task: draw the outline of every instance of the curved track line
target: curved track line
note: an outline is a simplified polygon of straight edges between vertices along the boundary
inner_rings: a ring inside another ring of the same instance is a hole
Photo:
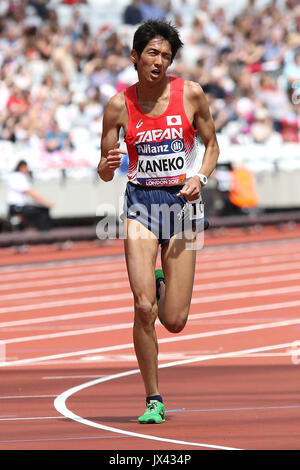
[[[103,425],[81,417],[69,410],[66,405],[66,400],[72,395],[86,388],[108,381],[140,373],[140,369],[135,369],[133,370],[124,372],[104,377],[73,387],[59,395],[54,401],[54,406],[56,410],[64,416],[70,419],[86,425],[111,432],[144,439],[153,440],[161,442],[166,442],[176,444],[224,450],[243,450],[236,448],[200,443],[169,439],[150,435],[127,431],[112,427]],[[264,351],[282,348],[290,347],[293,343],[290,342],[281,344],[273,345],[230,352],[218,354],[214,354],[205,356],[199,356],[195,358],[172,362],[161,365],[159,365],[158,369],[173,367],[175,366],[210,360],[218,358],[227,358]]]
[[[151,440],[189,446],[209,448],[221,450],[243,450],[241,449],[215,445],[176,440],[128,431],[121,430],[121,429],[103,425],[81,417],[75,414],[66,407],[65,400],[75,393],[85,388],[107,381],[140,373],[139,369],[135,369],[133,370],[105,377],[104,380],[98,379],[86,383],[72,388],[64,392],[55,399],[54,404],[56,410],[64,416],[85,425],[101,429],[107,431],[128,436]]]

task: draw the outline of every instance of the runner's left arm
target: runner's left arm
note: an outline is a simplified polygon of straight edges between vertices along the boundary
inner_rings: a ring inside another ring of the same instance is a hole
[[[202,161],[202,165],[198,172],[203,174],[208,177],[209,177],[214,170],[216,166],[219,154],[219,148],[216,136],[215,126],[213,121],[205,95],[201,87],[194,82],[191,88],[192,101],[195,105],[194,124],[205,147],[205,152]],[[198,177],[196,175],[186,183],[178,195],[184,195],[187,200],[195,200],[200,197],[201,183]]]

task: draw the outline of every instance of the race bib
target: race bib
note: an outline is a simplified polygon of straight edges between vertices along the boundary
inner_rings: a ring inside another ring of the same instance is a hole
[[[137,181],[144,186],[163,186],[180,185],[186,180],[186,164],[183,138],[179,138],[175,140],[168,140],[157,142],[146,142],[136,143],[135,145],[138,156],[137,175]]]
[[[188,203],[189,209],[189,219],[192,220],[196,220],[203,219],[204,217],[204,204],[201,199],[200,201],[199,198],[197,201]]]

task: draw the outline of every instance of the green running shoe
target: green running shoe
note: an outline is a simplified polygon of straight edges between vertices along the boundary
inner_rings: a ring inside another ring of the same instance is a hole
[[[156,269],[155,271],[156,289],[156,298],[158,302],[159,298],[159,291],[160,283],[162,280],[165,284],[165,280],[164,275],[162,269]],[[160,316],[158,312],[158,317],[161,323],[162,325],[163,323],[162,319]]]
[[[163,403],[157,400],[153,400],[148,403],[147,402],[146,410],[144,414],[138,418],[139,423],[144,424],[157,424],[161,423],[165,421],[165,414],[166,416],[165,409]]]

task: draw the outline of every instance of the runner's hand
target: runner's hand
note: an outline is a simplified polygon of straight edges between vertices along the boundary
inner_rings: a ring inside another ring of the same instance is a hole
[[[200,181],[198,177],[193,177],[185,184],[179,193],[177,193],[177,197],[182,196],[184,196],[188,201],[192,201],[197,200],[200,196],[200,191],[202,186]]]
[[[120,142],[118,141],[115,145],[113,149],[109,150],[108,153],[106,160],[106,165],[109,170],[113,170],[114,171],[121,166],[122,155],[126,155],[128,153],[124,150],[120,150]]]

